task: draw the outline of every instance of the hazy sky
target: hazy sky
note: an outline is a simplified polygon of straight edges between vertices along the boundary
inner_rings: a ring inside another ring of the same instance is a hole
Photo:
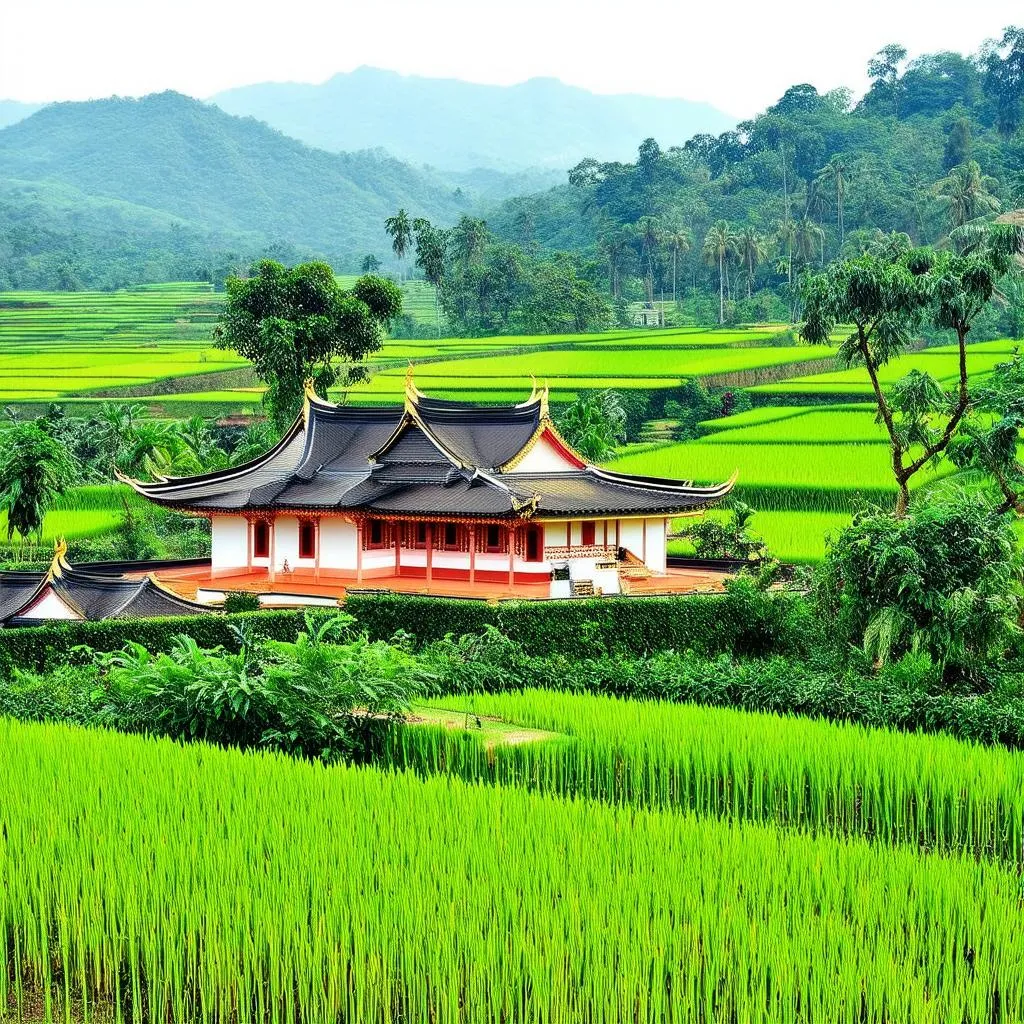
[[[840,5],[829,0],[730,0],[726,2],[567,0],[299,0],[295,3],[215,0],[0,0],[0,98],[41,101],[141,94],[171,88],[203,98],[224,88],[266,80],[318,81],[364,64],[417,74],[507,85],[534,76],[550,76],[600,92],[635,92],[706,100],[737,117],[749,116],[775,100],[788,85],[808,80],[822,90],[845,84],[862,90],[866,61],[883,44],[900,40],[913,55],[940,49],[974,51],[983,39],[1024,18],[1020,0],[981,0],[969,5],[951,0],[865,0]]]

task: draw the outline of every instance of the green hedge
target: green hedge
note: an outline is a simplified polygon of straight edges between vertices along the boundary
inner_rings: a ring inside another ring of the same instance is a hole
[[[781,654],[802,650],[812,630],[804,601],[794,595],[763,593],[746,581],[736,581],[727,593],[663,597],[633,597],[554,601],[510,601],[495,605],[480,601],[390,594],[349,596],[344,607],[373,640],[388,640],[401,630],[415,637],[420,646],[453,634],[483,633],[489,625],[498,628],[530,655],[599,656],[606,653],[641,655],[664,650],[691,651],[708,657],[723,653],[748,655]],[[187,633],[202,647],[238,648],[235,627],[245,624],[272,639],[293,640],[304,624],[302,609],[140,620],[112,620],[97,622],[56,622],[42,626],[0,630],[0,673],[8,673],[13,666],[42,672],[77,660],[72,650],[82,645],[100,651],[116,651],[132,640],[154,651],[167,650],[174,636]]]
[[[288,610],[240,613],[231,615],[207,615],[146,619],[118,619],[95,622],[61,621],[35,627],[0,629],[0,673],[6,674],[13,667],[40,672],[49,671],[60,665],[83,660],[76,656],[74,649],[82,645],[100,651],[117,651],[131,641],[140,643],[152,651],[168,650],[174,636],[186,633],[205,649],[220,646],[233,650],[238,648],[236,628],[245,625],[270,639],[293,640],[304,624],[301,612]]]
[[[390,594],[349,596],[344,605],[373,639],[388,639],[401,629],[415,636],[422,645],[442,638],[447,634],[480,633],[489,625],[497,628],[531,655],[561,654],[582,657],[617,652],[641,655],[661,650],[690,650],[710,657],[719,653],[762,654],[788,652],[802,647],[812,627],[804,600],[788,593],[764,593],[746,580],[733,583],[725,594],[700,594],[665,597],[630,597],[541,601],[509,601],[494,605],[480,601],[445,599]]]

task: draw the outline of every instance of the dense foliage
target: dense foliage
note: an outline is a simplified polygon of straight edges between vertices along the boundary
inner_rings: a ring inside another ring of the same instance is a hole
[[[1022,562],[1011,524],[981,499],[961,495],[951,500],[913,503],[907,516],[898,519],[878,511],[861,512],[830,546],[818,577],[817,596],[834,640],[862,646],[867,654],[884,662],[908,652],[926,651],[951,678],[984,679],[987,667],[999,661],[1018,636],[1022,606]]]
[[[925,55],[908,63],[902,47],[887,47],[871,64],[872,87],[856,105],[845,88],[821,95],[809,84],[794,85],[767,111],[718,136],[646,139],[633,163],[584,160],[569,174],[569,184],[538,195],[511,200],[488,217],[489,224],[505,239],[526,238],[544,249],[573,249],[589,256],[611,295],[641,301],[678,299],[684,312],[704,323],[722,318],[746,323],[795,314],[799,273],[840,256],[854,256],[879,233],[904,232],[917,244],[938,242],[966,221],[1024,205],[1024,142],[1019,111],[1024,107],[1020,70],[1024,33],[1013,28],[972,58],[949,52]],[[983,328],[988,337],[1014,329],[1017,303],[988,310]]]
[[[373,274],[360,277],[350,291],[340,287],[332,269],[326,263],[304,263],[289,269],[270,259],[255,264],[248,277],[229,277],[227,284],[227,304],[216,331],[217,344],[250,360],[258,376],[268,385],[263,398],[278,429],[286,427],[300,410],[307,381],[323,396],[343,377],[343,363],[361,360],[380,347],[392,322],[401,313],[402,297],[395,283]]]

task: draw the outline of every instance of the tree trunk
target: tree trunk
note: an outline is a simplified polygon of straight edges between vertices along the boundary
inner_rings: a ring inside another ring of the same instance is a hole
[[[677,250],[673,249],[673,279],[672,294],[673,306],[675,306],[677,302],[676,290],[677,280]]]
[[[724,323],[724,280],[723,257],[720,253],[719,259],[720,271],[720,325]]]

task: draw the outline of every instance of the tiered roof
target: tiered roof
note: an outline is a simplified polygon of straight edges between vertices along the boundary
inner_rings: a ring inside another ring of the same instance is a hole
[[[150,576],[139,579],[97,574],[71,565],[66,558],[66,544],[59,543],[50,566],[46,571],[0,571],[0,626],[28,625],[54,618],[54,607],[64,612],[63,617],[90,620],[179,616],[209,613],[209,607],[184,599],[164,588]]]
[[[697,509],[726,495],[736,478],[712,487],[694,487],[691,482],[618,474],[590,465],[561,438],[548,412],[547,391],[537,389],[521,404],[503,407],[483,407],[425,397],[409,380],[404,407],[340,406],[321,400],[308,389],[302,413],[268,453],[239,467],[186,478],[162,478],[154,483],[127,480],[140,494],[160,504],[207,514],[269,510],[305,513],[335,511],[394,517],[507,518],[676,514]],[[525,473],[519,468],[539,444],[555,454],[559,469]]]

